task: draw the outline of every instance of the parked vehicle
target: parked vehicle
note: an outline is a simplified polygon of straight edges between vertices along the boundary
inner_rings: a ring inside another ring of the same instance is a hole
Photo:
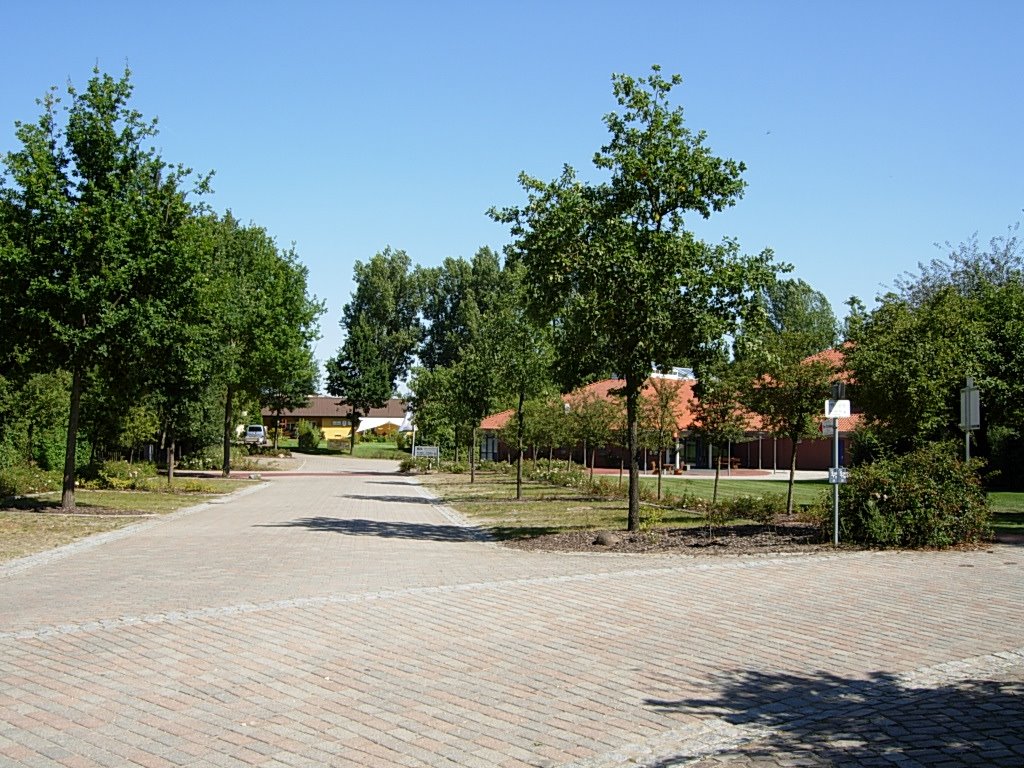
[[[244,444],[249,445],[254,445],[263,446],[267,445],[267,433],[264,425],[249,425],[246,429],[243,440]]]

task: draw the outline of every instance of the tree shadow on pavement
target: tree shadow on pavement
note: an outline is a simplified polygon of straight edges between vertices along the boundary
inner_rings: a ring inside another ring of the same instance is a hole
[[[260,525],[255,527],[293,528],[300,527],[315,531],[338,533],[359,536],[447,542],[477,542],[490,540],[486,533],[478,529],[453,525],[444,525],[404,522],[394,522],[359,519],[345,519],[326,517],[312,517],[299,519],[280,523]]]
[[[741,671],[717,680],[717,693],[705,698],[674,700],[646,699],[645,704],[658,710],[715,716],[733,725],[771,729],[771,737],[737,748],[734,752],[693,763],[693,757],[675,756],[649,766],[663,768],[679,765],[777,765],[796,759],[798,764],[844,766],[897,765],[906,766],[1024,766],[1024,672],[1020,666],[975,680],[967,680],[926,687],[924,683],[902,682],[893,675],[877,674],[868,680],[847,678],[826,673],[804,675]]]
[[[388,503],[434,504],[440,503],[436,499],[414,496],[388,495],[381,495],[373,494],[369,495],[351,494],[343,494],[335,497],[363,501],[374,501]]]

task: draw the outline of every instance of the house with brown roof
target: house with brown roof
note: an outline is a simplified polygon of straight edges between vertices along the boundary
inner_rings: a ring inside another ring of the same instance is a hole
[[[772,437],[764,428],[758,414],[749,414],[745,440],[727,447],[729,466],[764,470],[789,468],[793,447],[789,439]],[[674,406],[676,417],[676,446],[660,459],[666,464],[709,468],[714,465],[708,447],[691,432],[694,377],[678,376],[680,390]],[[822,401],[821,438],[801,441],[797,445],[797,467],[802,470],[824,470],[832,465],[833,442],[824,420],[824,403]],[[499,443],[497,434],[515,414],[514,408],[488,416],[479,425],[485,436],[481,442],[481,458],[495,460],[511,458],[511,452]],[[608,379],[590,384],[562,397],[567,404],[580,393],[592,393],[621,404],[624,418],[625,405],[614,391],[624,384],[620,379]],[[838,419],[841,457],[845,457],[851,432],[861,423],[862,415],[855,410],[850,417]],[[597,466],[619,467],[625,451],[618,447],[609,447],[598,451],[596,459]],[[824,360],[833,364],[841,381],[849,376],[842,369],[844,358],[842,350],[830,349],[813,356],[807,360]],[[650,397],[655,375],[645,383],[644,396]],[[648,465],[653,457],[648,456]]]
[[[269,429],[278,426],[284,435],[292,433],[300,420],[309,422],[320,429],[328,441],[342,441],[350,439],[352,424],[352,408],[348,403],[338,397],[310,396],[305,406],[284,412],[280,416],[279,425],[276,412],[264,408],[261,414],[264,425]],[[399,398],[392,398],[384,407],[372,409],[360,421],[359,431],[386,423],[401,424],[406,414],[405,401]]]

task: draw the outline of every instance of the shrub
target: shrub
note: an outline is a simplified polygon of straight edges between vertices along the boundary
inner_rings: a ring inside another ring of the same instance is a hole
[[[62,472],[48,471],[36,466],[32,466],[25,464],[14,464],[0,470],[0,497],[8,497],[60,490],[62,483]]]
[[[300,420],[297,426],[298,444],[299,450],[316,450],[325,438],[324,433],[320,429],[310,422],[305,420]]]
[[[586,480],[586,475],[578,466],[574,465],[567,467],[563,462],[557,461],[553,462],[541,459],[535,466],[532,462],[524,462],[524,476],[529,480],[567,487],[582,487]]]
[[[148,485],[148,481],[157,476],[157,470],[155,464],[144,462],[130,463],[126,461],[109,461],[101,464],[87,467],[81,475],[90,478],[89,485],[100,489],[121,490],[134,490],[143,489]]]
[[[770,494],[763,496],[753,496],[747,495],[739,496],[718,502],[727,516],[733,519],[745,519],[764,525],[771,525],[776,518],[784,514],[786,510],[786,499],[780,495],[774,494]]]
[[[944,547],[979,541],[991,535],[991,514],[979,474],[980,462],[965,463],[959,459],[957,449],[951,445],[933,444],[905,455],[883,460],[851,470],[848,483],[840,487],[840,521],[844,540],[870,546],[919,548],[924,547]]]
[[[399,471],[402,473],[413,473],[411,472],[425,473],[432,470],[433,464],[433,459],[423,458],[417,458],[410,456],[406,456],[400,462]]]

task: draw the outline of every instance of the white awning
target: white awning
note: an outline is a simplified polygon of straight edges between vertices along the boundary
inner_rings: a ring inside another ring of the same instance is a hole
[[[386,424],[392,424],[399,427],[403,424],[403,419],[397,418],[365,417],[360,419],[356,432],[360,433],[380,427]]]

